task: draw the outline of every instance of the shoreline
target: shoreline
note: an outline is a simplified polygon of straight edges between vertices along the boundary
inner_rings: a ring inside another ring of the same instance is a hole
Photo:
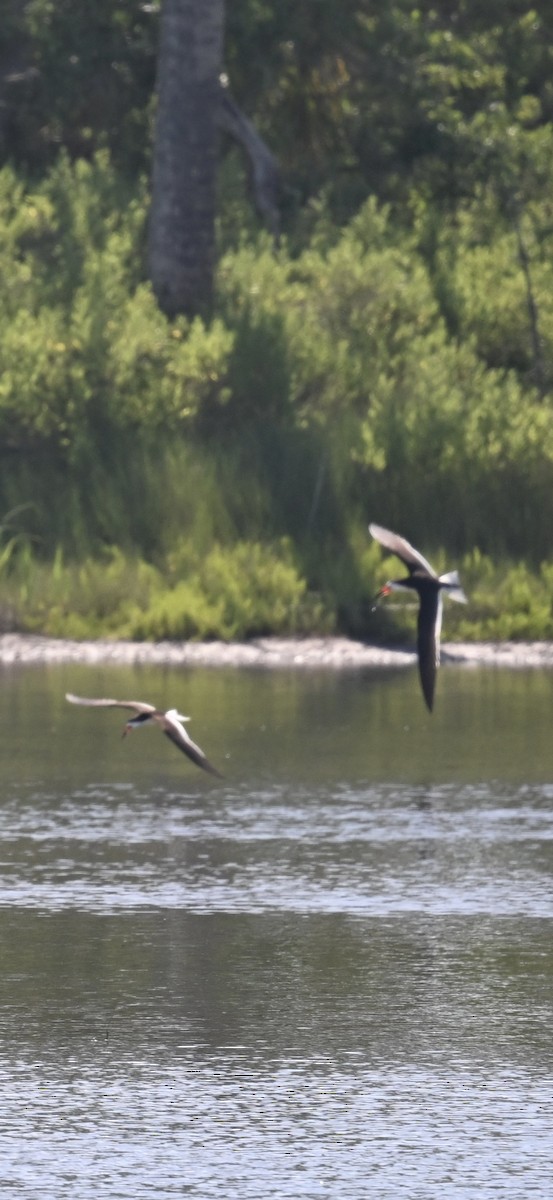
[[[102,639],[82,641],[49,638],[41,635],[8,633],[0,636],[0,665],[37,664],[176,665],[208,667],[291,669],[355,669],[404,667],[416,661],[415,649],[375,646],[340,637],[315,637],[297,638],[263,637],[247,642],[131,642]],[[449,643],[442,644],[442,664],[512,668],[553,667],[553,642],[501,642]]]

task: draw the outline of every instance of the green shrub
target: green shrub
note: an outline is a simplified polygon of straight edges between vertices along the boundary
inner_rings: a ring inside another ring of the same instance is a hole
[[[308,594],[305,581],[300,577],[291,559],[290,548],[284,541],[275,547],[243,542],[230,549],[214,546],[201,562],[192,565],[189,547],[184,545],[172,555],[170,565],[172,573],[185,573],[187,578],[159,595],[146,613],[134,617],[128,632],[133,637],[158,639],[166,637],[195,638],[219,637],[228,640],[272,633],[295,634],[328,627],[330,621],[317,598]]]
[[[132,194],[102,153],[86,164],[62,157],[46,179],[26,190],[9,167],[0,172],[0,258],[5,286],[0,297],[0,514],[24,505],[15,533],[0,529],[0,566],[6,619],[51,632],[73,629],[141,636],[239,636],[337,627],[354,633],[407,631],[410,618],[369,612],[381,560],[370,547],[366,526],[370,518],[403,532],[446,569],[472,550],[506,563],[523,562],[521,579],[505,570],[493,579],[502,600],[502,618],[488,581],[488,559],[480,558],[486,586],[475,581],[474,623],[481,630],[535,631],[549,627],[546,575],[553,515],[553,410],[528,351],[527,287],[517,257],[513,226],[497,201],[483,192],[443,224],[419,196],[410,232],[400,226],[395,213],[370,200],[344,230],[321,218],[309,246],[274,250],[266,236],[226,251],[218,266],[217,312],[210,323],[164,318],[141,272],[146,206],[142,184]],[[538,307],[546,383],[550,351],[550,238],[545,197],[530,208],[524,222]],[[449,628],[467,633],[473,617],[454,612]]]

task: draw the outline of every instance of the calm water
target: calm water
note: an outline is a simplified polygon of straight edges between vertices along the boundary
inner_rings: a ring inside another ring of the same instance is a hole
[[[434,717],[426,715],[413,671],[357,674],[52,667],[2,670],[0,785],[0,1171],[4,1195],[33,1200],[160,1197],[365,1200],[550,1197],[553,1165],[553,673],[443,669]],[[154,729],[119,738],[124,714],[73,709],[62,700],[65,691],[146,699],[192,713],[191,733],[226,776],[222,783],[200,773]]]

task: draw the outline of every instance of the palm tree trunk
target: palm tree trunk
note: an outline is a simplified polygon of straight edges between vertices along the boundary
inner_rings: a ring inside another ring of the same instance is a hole
[[[171,317],[179,313],[191,315],[209,311],[212,295],[214,239],[216,151],[216,115],[219,102],[219,74],[221,70],[225,0],[163,0],[158,63],[158,106],[155,132],[149,241],[149,268],[151,281],[160,307]]]

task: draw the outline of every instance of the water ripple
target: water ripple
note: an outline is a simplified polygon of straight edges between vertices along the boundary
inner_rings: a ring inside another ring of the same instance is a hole
[[[122,911],[139,907],[184,908],[197,912],[222,911],[344,912],[353,915],[408,911],[444,913],[522,913],[540,916],[553,914],[550,874],[553,863],[553,819],[550,787],[508,789],[501,785],[442,786],[426,790],[390,785],[353,790],[345,785],[318,791],[280,786],[255,792],[224,789],[215,798],[191,800],[161,789],[149,792],[92,785],[63,798],[34,790],[14,796],[1,810],[0,903],[58,909],[71,906],[90,911]]]

